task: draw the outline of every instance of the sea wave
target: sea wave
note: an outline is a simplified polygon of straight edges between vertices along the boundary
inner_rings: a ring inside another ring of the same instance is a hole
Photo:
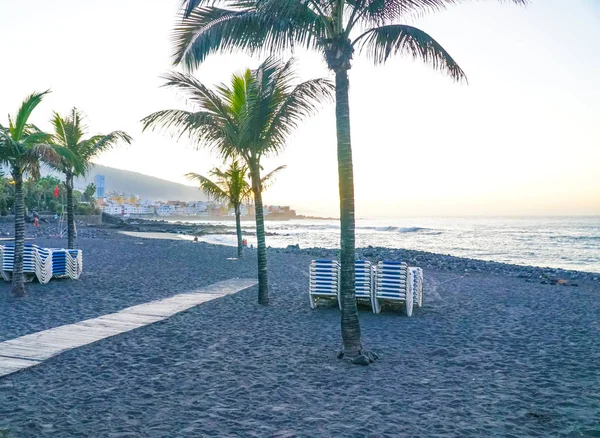
[[[402,227],[389,226],[385,227],[371,227],[368,229],[373,229],[377,231],[384,232],[389,232],[408,233],[419,232],[423,231],[427,231],[430,229],[419,227]]]
[[[577,236],[559,235],[555,235],[553,236],[549,236],[549,239],[572,240],[579,241],[595,241],[600,240],[600,236]]]

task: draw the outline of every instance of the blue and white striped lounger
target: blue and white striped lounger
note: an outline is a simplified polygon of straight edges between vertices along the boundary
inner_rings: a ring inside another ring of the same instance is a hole
[[[406,312],[408,317],[412,316],[413,304],[413,296],[412,285],[409,276],[410,272],[406,263],[398,261],[380,261],[377,266],[376,273],[375,291],[373,301],[373,309],[374,313],[380,313],[382,304],[386,302],[404,302],[406,306]]]
[[[51,249],[52,255],[52,275],[55,277],[69,277],[73,279],[78,279],[82,271],[82,254],[81,250],[69,249]]]
[[[339,307],[340,306],[339,293],[340,265],[336,260],[312,260],[309,270],[309,295],[311,308],[316,308],[319,300],[324,299],[330,300],[335,299]]]
[[[374,273],[374,268],[371,262],[364,260],[357,260],[355,263],[355,295],[358,302],[367,302],[373,308]]]
[[[409,267],[412,283],[414,303],[420,308],[423,304],[423,272],[422,268],[418,267]]]

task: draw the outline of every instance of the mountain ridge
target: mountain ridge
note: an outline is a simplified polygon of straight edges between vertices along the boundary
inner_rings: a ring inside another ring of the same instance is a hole
[[[75,187],[84,188],[91,183],[95,183],[95,179],[97,175],[105,175],[105,192],[116,191],[139,196],[145,199],[160,201],[176,200],[183,201],[205,201],[209,198],[201,191],[194,187],[188,186],[137,172],[114,168],[98,164],[94,164],[90,172],[84,177],[79,177],[75,178],[74,183]],[[54,171],[49,171],[46,173],[63,179],[63,176]]]

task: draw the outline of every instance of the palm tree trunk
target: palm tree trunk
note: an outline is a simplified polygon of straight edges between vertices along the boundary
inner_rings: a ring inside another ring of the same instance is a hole
[[[339,69],[335,71],[336,77],[336,120],[339,187],[340,198],[341,246],[340,256],[341,266],[341,326],[344,356],[354,358],[362,354],[361,333],[357,310],[355,294],[355,222],[354,193],[349,106],[349,86],[348,73],[346,69]]]
[[[25,281],[23,269],[24,253],[25,227],[25,220],[23,186],[22,174],[19,172],[13,172],[13,177],[15,184],[15,230],[14,253],[14,259],[12,277],[12,289],[15,296],[25,296]]]
[[[267,264],[266,247],[262,198],[262,190],[260,174],[260,168],[259,164],[256,160],[249,164],[251,169],[252,188],[254,196],[257,244],[258,272],[259,289],[258,298],[258,303],[262,305],[268,305],[269,300],[268,293],[268,283]]]
[[[68,240],[67,249],[74,249],[75,237],[74,210],[73,185],[73,175],[70,173],[66,173],[66,183],[67,205],[67,236]]]
[[[235,208],[236,226],[237,242],[238,254],[238,258],[242,258],[243,256],[242,230],[241,229],[241,220],[240,216],[241,216],[240,206],[238,204]]]

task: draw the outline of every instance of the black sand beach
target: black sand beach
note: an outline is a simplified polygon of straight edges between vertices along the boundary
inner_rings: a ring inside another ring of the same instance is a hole
[[[206,303],[161,322],[59,355],[34,368],[0,379],[0,436],[14,437],[295,436],[600,436],[600,282],[594,280],[598,275],[518,267],[412,252],[366,249],[359,253],[373,260],[401,255],[417,261],[425,270],[425,303],[410,319],[402,312],[384,312],[376,316],[364,308],[360,313],[365,344],[381,356],[372,367],[353,366],[334,357],[340,343],[338,309],[330,308],[310,309],[307,296],[308,264],[312,258],[331,255],[329,250],[270,250],[271,305],[267,308],[256,305],[256,288]],[[84,253],[84,273],[79,281],[52,281],[47,285],[29,284],[29,296],[21,301],[11,297],[9,284],[4,284],[0,296],[0,340],[94,317],[233,277],[255,277],[256,258],[250,250],[243,261],[230,261],[234,248],[179,241],[140,239],[109,233],[101,239],[79,239]],[[553,285],[558,275],[578,287]],[[42,246],[63,246],[57,241],[36,239]]]

